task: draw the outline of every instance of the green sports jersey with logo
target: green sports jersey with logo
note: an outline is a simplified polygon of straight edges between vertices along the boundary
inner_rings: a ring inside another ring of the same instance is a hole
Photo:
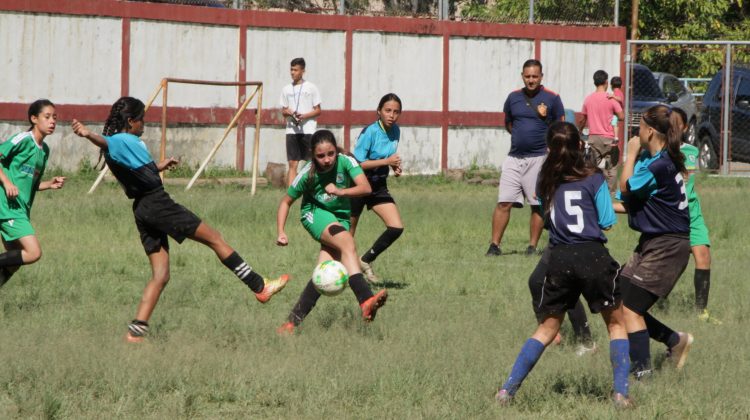
[[[683,143],[680,148],[681,152],[685,157],[685,167],[689,174],[686,189],[690,215],[697,214],[694,212],[701,212],[700,203],[694,188],[695,171],[698,169],[697,161],[699,154],[698,148],[689,144]]]
[[[4,173],[18,189],[18,196],[14,199],[8,199],[3,186],[3,192],[0,198],[0,219],[6,219],[29,218],[31,209],[36,192],[46,167],[49,154],[49,147],[44,143],[38,146],[31,132],[23,132],[13,136],[0,145],[0,164]]]
[[[325,192],[325,186],[332,183],[341,189],[351,187],[356,176],[364,173],[355,159],[339,153],[336,166],[325,173],[315,173],[312,183],[308,181],[310,169],[312,162],[306,164],[289,187],[287,193],[293,200],[303,196],[301,208],[302,214],[308,213],[316,208],[324,209],[332,213],[339,219],[349,219],[351,211],[349,198],[331,195]]]

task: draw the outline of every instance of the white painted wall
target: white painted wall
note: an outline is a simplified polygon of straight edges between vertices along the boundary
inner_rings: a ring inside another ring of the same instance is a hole
[[[534,42],[530,40],[473,38],[451,38],[450,43],[450,81],[449,110],[492,112],[501,112],[507,95],[512,91],[523,87],[521,75],[523,63],[534,56]]]
[[[352,110],[375,110],[381,97],[390,92],[396,93],[402,100],[405,110],[440,111],[442,107],[442,41],[441,37],[397,34],[387,34],[372,32],[357,32],[353,36],[352,79]]]
[[[344,109],[345,73],[345,32],[265,29],[259,28],[249,28],[247,32],[247,79],[264,82],[264,108],[279,108],[280,96],[283,86],[291,82],[290,63],[293,58],[303,57],[307,63],[304,78],[317,86],[321,95],[322,109]]]
[[[451,128],[448,134],[448,168],[468,168],[472,166],[500,168],[510,149],[510,135],[504,128]]]
[[[620,44],[551,41],[541,41],[541,54],[544,71],[544,85],[559,94],[565,107],[579,112],[586,96],[594,91],[593,76],[594,72],[601,69],[606,71],[610,77],[620,75]]]
[[[121,20],[111,18],[59,16],[0,12],[0,102],[32,102],[39,98],[48,98],[57,103],[72,103],[101,104],[114,102],[120,94],[121,32]]]
[[[145,102],[155,90],[162,78],[167,77],[219,81],[237,81],[239,40],[236,28],[219,26],[135,20],[131,22],[130,75],[130,95],[137,97]],[[170,83],[168,95],[169,106],[186,107],[237,106],[237,87],[202,86]],[[161,105],[161,94],[153,105]],[[112,103],[117,99],[116,95],[108,103]]]

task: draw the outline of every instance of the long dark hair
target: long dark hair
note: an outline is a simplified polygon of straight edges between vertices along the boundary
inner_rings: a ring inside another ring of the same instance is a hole
[[[663,105],[656,105],[649,108],[642,116],[643,121],[648,125],[666,138],[666,147],[668,155],[676,167],[678,172],[685,173],[686,169],[684,164],[685,158],[680,149],[683,135],[681,115],[673,111],[670,107]]]
[[[337,152],[336,159],[338,159],[338,155],[342,152],[337,145],[334,134],[331,131],[323,129],[325,130],[319,130],[314,133],[311,138],[311,165],[308,173],[307,186],[311,188],[314,184],[314,179],[315,175],[320,169],[314,155],[314,151],[317,145],[328,142],[333,145]]]
[[[377,111],[383,110],[382,109],[386,102],[392,101],[396,101],[399,105],[399,107],[403,110],[402,102],[400,98],[394,93],[388,93],[381,98],[377,108]]]
[[[34,124],[32,121],[32,116],[38,116],[42,111],[45,107],[49,106],[56,107],[50,100],[46,99],[38,99],[31,104],[28,109],[28,120],[31,125],[30,126],[29,131],[33,130]]]
[[[143,118],[145,114],[145,105],[138,99],[131,97],[121,97],[112,105],[109,116],[105,122],[103,131],[103,135],[110,136],[122,132],[129,127],[128,119],[138,120]]]
[[[685,130],[688,125],[688,120],[687,113],[682,109],[678,107],[672,107],[672,112],[677,113],[681,120],[682,121],[678,121],[679,126],[679,130],[682,134],[681,141],[686,142],[686,134]]]
[[[555,121],[548,129],[546,136],[546,141],[549,153],[540,171],[538,185],[538,196],[542,200],[545,217],[549,212],[553,200],[556,190],[560,184],[586,178],[599,170],[586,156],[580,134],[576,126],[569,122]]]

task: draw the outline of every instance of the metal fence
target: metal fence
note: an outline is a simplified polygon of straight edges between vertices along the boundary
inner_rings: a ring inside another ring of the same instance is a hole
[[[129,0],[135,1],[254,10],[271,10],[313,13],[382,16],[405,16],[451,20],[509,23],[533,23],[593,26],[616,26],[619,18],[620,0],[570,0],[566,1],[552,0]]]
[[[636,133],[643,112],[651,106],[662,103],[681,108],[688,114],[689,124],[687,141],[699,148],[698,164],[700,169],[728,174],[750,174],[750,63],[750,42],[743,41],[628,41],[627,45],[625,82],[626,92],[625,111],[629,134]]]

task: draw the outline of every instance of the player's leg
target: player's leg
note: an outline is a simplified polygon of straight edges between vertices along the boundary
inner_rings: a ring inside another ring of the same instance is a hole
[[[369,249],[360,257],[360,265],[368,281],[372,283],[376,283],[380,281],[372,269],[371,265],[379,255],[391,246],[401,235],[404,229],[399,210],[394,202],[383,202],[373,206],[372,209],[381,219],[386,227],[385,231],[379,236],[370,249]]]
[[[576,354],[579,356],[592,352],[596,350],[596,346],[593,340],[586,313],[582,303],[579,299],[573,308],[567,311],[568,318],[574,331],[575,338],[578,344],[576,348]]]
[[[148,331],[149,327],[148,322],[164,288],[170,279],[169,260],[169,251],[167,246],[160,246],[148,254],[148,256],[152,271],[151,276],[143,291],[142,297],[137,309],[135,318],[129,325],[126,340],[132,342],[141,342]]]
[[[607,327],[610,341],[610,360],[613,372],[613,388],[614,390],[613,401],[616,407],[621,408],[626,408],[631,407],[633,403],[629,396],[628,378],[630,367],[629,347],[628,334],[626,330],[622,304],[613,309],[602,310],[601,314]]]
[[[511,400],[519,388],[526,377],[540,358],[544,350],[553,340],[559,331],[564,316],[561,312],[560,314],[549,315],[545,316],[543,322],[539,324],[532,337],[527,340],[522,347],[511,370],[510,374],[496,395],[496,401],[501,404],[508,404]]]
[[[0,254],[0,286],[6,283],[21,266],[34,263],[40,259],[42,255],[41,247],[35,234],[33,227],[28,219],[8,219],[0,222],[0,232],[7,252]]]
[[[695,262],[694,282],[695,294],[695,306],[702,316],[706,312],[710,289],[711,265],[711,256],[709,246],[705,245],[692,246],[692,251]]]
[[[349,230],[352,236],[354,236],[358,225],[359,220],[366,204],[366,197],[355,197],[350,199],[350,207],[351,211],[350,218],[350,226]]]
[[[384,289],[373,295],[360,269],[359,261],[354,240],[352,236],[340,222],[328,224],[319,237],[322,245],[329,247],[340,253],[340,261],[346,268],[349,274],[349,284],[357,299],[362,310],[363,318],[368,321],[373,319],[378,309],[385,304],[387,297],[387,291]]]
[[[508,155],[503,163],[498,190],[498,196],[497,203],[493,211],[492,220],[492,231],[491,242],[488,250],[485,256],[498,256],[502,254],[500,246],[503,236],[509,222],[511,209],[514,206],[523,206],[522,196],[523,192],[521,181],[523,165],[522,159],[517,159]]]
[[[255,272],[249,264],[229,245],[228,245],[219,232],[204,222],[200,222],[195,231],[188,237],[207,246],[213,250],[222,263],[229,269],[256,294],[256,299],[262,303],[267,302],[272,296],[282,290],[285,286],[289,279],[289,275],[283,275],[276,279],[267,279]]]
[[[297,160],[289,160],[288,163],[287,182],[287,186],[290,186],[295,178],[296,178],[298,171],[297,166],[298,168],[299,161]]]
[[[315,288],[311,279],[309,279],[298,300],[293,307],[288,317],[288,321],[276,330],[280,334],[290,334],[294,332],[295,328],[301,324],[308,314],[312,311],[321,295]],[[331,260],[340,260],[340,253],[336,250],[321,244],[318,260],[318,264],[324,261]]]
[[[529,241],[529,245],[526,250],[526,255],[532,255],[536,254],[536,249],[543,230],[544,222],[543,224],[541,204],[536,196],[536,191],[538,180],[538,176],[546,157],[544,156],[530,157],[525,159],[526,165],[522,170],[520,182],[523,194],[530,206],[531,210],[529,226],[530,232]]]
[[[658,299],[656,295],[630,283],[630,280],[626,277],[620,276],[619,283],[623,293],[623,317],[628,335],[631,370],[636,379],[646,378],[652,374],[649,335],[644,317],[648,310]]]
[[[526,251],[526,255],[533,255],[536,253],[536,249],[543,230],[544,224],[542,216],[542,211],[540,205],[531,205],[530,224],[530,234],[529,245]]]

